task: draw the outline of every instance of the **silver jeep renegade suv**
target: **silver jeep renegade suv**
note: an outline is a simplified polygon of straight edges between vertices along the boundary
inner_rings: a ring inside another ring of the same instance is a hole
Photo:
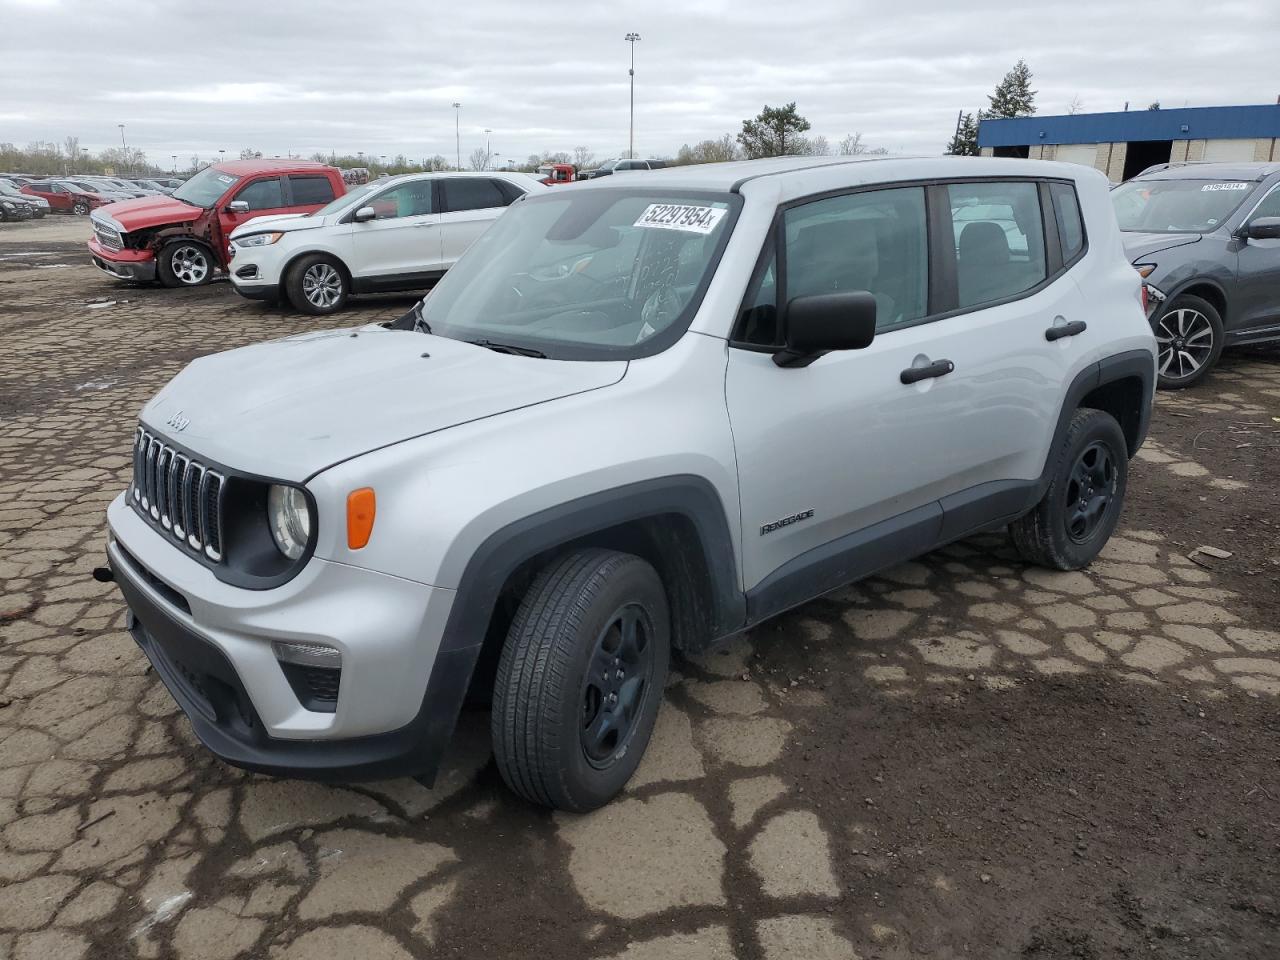
[[[635,771],[655,725],[672,648],[692,653],[844,584],[979,530],[1007,524],[1027,561],[1065,570],[1088,565],[1114,530],[1122,507],[1128,463],[1147,432],[1157,353],[1102,175],[1077,165],[981,158],[889,159],[779,158],[608,177],[515,202],[416,308],[395,324],[301,335],[196,360],[144,408],[135,438],[133,484],[109,506],[109,566],[128,603],[130,629],[207,747],[237,766],[284,775],[355,780],[409,773],[432,779],[467,693],[491,694],[493,752],[508,785],[530,801],[579,812],[608,802]]]

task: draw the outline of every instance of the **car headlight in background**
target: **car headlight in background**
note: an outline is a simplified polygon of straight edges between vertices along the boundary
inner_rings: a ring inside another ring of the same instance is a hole
[[[272,536],[278,548],[290,561],[300,558],[305,550],[310,537],[311,525],[310,511],[305,494],[300,488],[286,485],[272,484],[268,490],[267,507],[268,521]]]
[[[271,232],[255,234],[239,238],[233,239],[234,246],[242,248],[259,247],[274,244],[283,236],[283,232]]]

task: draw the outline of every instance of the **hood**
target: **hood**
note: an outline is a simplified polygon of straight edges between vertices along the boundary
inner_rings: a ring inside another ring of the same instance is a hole
[[[196,359],[142,409],[145,424],[197,454],[235,470],[299,482],[336,463],[391,444],[461,424],[616,383],[626,373],[626,361],[586,362],[549,360],[508,355],[448,338],[375,327],[315,332]],[[178,414],[189,423],[179,434],[165,424]]]
[[[271,230],[284,232],[321,227],[325,225],[325,219],[304,214],[281,214],[258,217],[236,227],[229,236],[233,240],[239,236]]]
[[[99,209],[98,213],[108,216],[117,223],[124,233],[151,227],[195,221],[204,213],[203,209],[165,195],[157,195],[113,202]]]
[[[1122,241],[1125,252],[1132,263],[1161,251],[1197,242],[1203,236],[1198,233],[1166,233],[1122,232]]]

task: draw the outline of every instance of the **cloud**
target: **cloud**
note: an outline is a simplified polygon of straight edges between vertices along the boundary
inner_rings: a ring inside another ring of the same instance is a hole
[[[734,132],[765,104],[795,101],[814,129],[834,142],[856,130],[868,144],[911,153],[940,153],[960,110],[980,108],[997,80],[1021,56],[1032,65],[1041,113],[1059,113],[1078,95],[1088,112],[1144,106],[1155,99],[1171,106],[1275,102],[1275,74],[1260,45],[1280,34],[1280,4],[1230,0],[1212,8],[1186,0],[1165,0],[1158,15],[1136,23],[1109,1],[1097,0],[1013,5],[1004,0],[921,0],[895,8],[865,0],[811,0],[782,7],[773,0],[649,0],[644,5],[580,4],[561,9],[524,0],[478,0],[465,4],[425,4],[417,0],[385,0],[377,4],[229,0],[194,6],[170,0],[66,0],[62,3],[0,2],[0,141],[60,140],[70,133],[94,150],[115,143],[123,122],[129,142],[158,159],[254,148],[270,154],[324,151],[453,155],[456,100],[464,155],[489,136],[501,158],[587,145],[600,157],[620,154],[628,140],[628,31],[636,30],[636,145],[642,154],[671,155],[683,144]]]

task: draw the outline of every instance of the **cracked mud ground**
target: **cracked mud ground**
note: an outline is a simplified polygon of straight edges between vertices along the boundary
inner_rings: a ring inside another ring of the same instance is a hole
[[[1204,387],[1159,399],[1150,442],[1134,465],[1120,533],[1088,572],[1056,575],[1022,566],[1000,534],[963,542],[807,605],[700,660],[678,662],[649,755],[622,799],[588,817],[554,815],[514,800],[488,763],[484,714],[465,717],[448,770],[432,791],[411,780],[329,787],[258,777],[226,767],[206,753],[126,633],[120,596],[88,575],[103,559],[105,505],[126,484],[129,440],[139,406],[194,356],[309,329],[316,320],[239,301],[225,284],[184,292],[118,287],[84,264],[85,221],[53,219],[0,231],[0,959],[183,958],[625,957],[631,960],[1019,957],[1280,957],[1280,599],[1280,350],[1230,354]],[[410,298],[367,299],[329,326],[399,315]],[[1186,556],[1202,543],[1232,551],[1228,560]]]

